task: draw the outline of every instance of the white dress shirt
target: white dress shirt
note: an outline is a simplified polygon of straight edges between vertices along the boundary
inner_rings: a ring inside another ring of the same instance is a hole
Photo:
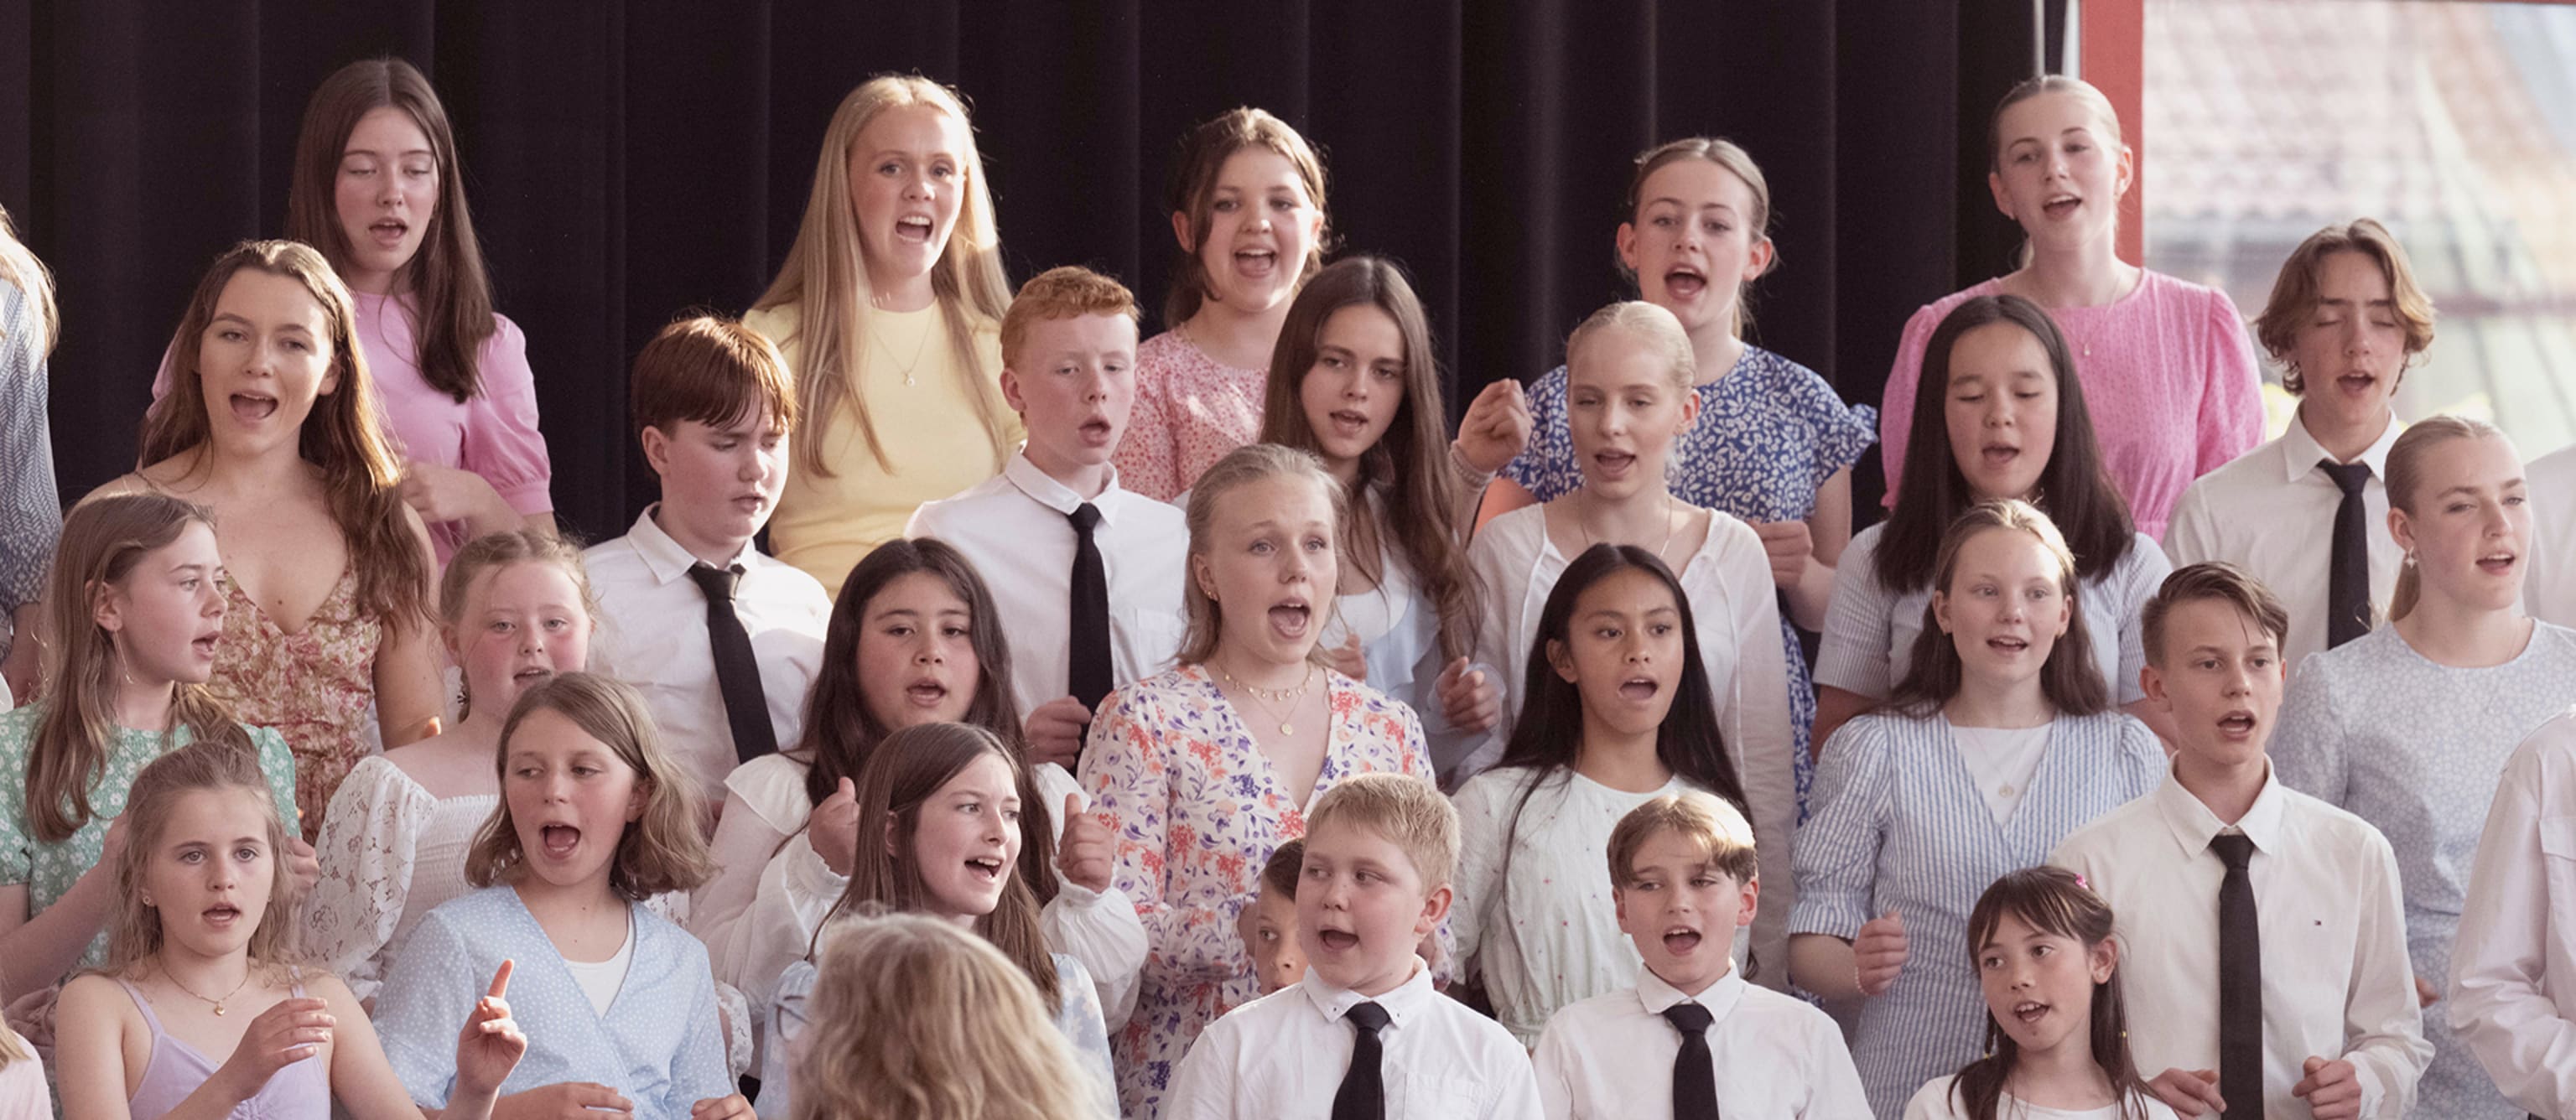
[[[1201,1033],[1177,1069],[1159,1114],[1165,1120],[1329,1120],[1334,1098],[1354,1052],[1356,1028],[1343,1019],[1352,1006],[1373,1001],[1386,1011],[1390,1022],[1379,1033],[1386,1120],[1540,1120],[1540,1101],[1527,1052],[1499,1025],[1434,990],[1431,969],[1417,961],[1409,981],[1376,998],[1328,985],[1311,967],[1301,982],[1230,1011]]]
[[[2325,649],[2334,524],[2343,496],[2340,486],[2317,464],[2332,457],[2294,416],[2283,434],[2191,483],[2176,506],[2163,543],[2174,567],[2205,561],[2224,561],[2240,566],[2270,589],[2288,610],[2289,629],[2283,664],[2295,667],[2310,654]],[[2387,528],[2389,501],[2383,482],[2388,452],[2404,427],[2393,420],[2359,458],[2372,472],[2364,491],[2370,601],[2384,610],[2404,555]]]
[[[1801,1000],[1749,984],[1734,969],[1694,997],[1684,994],[1648,969],[1639,969],[1636,985],[1568,1005],[1548,1021],[1534,1055],[1540,1097],[1547,1120],[1623,1120],[1672,1114],[1673,1071],[1683,1040],[1664,1010],[1687,1000],[1702,1004],[1715,1020],[1708,1032],[1720,1112],[1726,1116],[1797,1120],[1841,1120],[1869,1115],[1869,1104],[1838,1026],[1827,1014]]]
[[[2549,1120],[2576,1120],[2576,711],[2551,720],[2530,735],[2508,761],[2479,845],[2454,948],[2448,1000],[2436,1006],[2499,1089],[2513,1104]]]
[[[2527,567],[2523,595],[2526,614],[2557,625],[2576,627],[2576,445],[2530,461],[2525,468],[2527,493],[2533,516],[2533,540],[2526,554]]]
[[[602,619],[590,642],[587,669],[628,683],[641,694],[660,731],[663,744],[696,777],[708,807],[723,803],[725,778],[740,762],[727,718],[706,623],[706,596],[687,572],[699,561],[654,522],[659,502],[642,512],[627,535],[587,548],[582,557]],[[822,587],[807,573],[762,554],[747,543],[730,563],[741,568],[733,609],[750,638],[777,744],[784,749],[796,743],[808,690],[820,663],[831,607]]]
[[[2256,845],[2249,871],[2262,933],[2265,1116],[2302,1120],[2312,1115],[2307,1103],[2291,1094],[2308,1057],[2345,1058],[2356,1067],[2365,1118],[2404,1117],[2433,1050],[2423,1037],[2393,852],[2384,838],[2362,819],[2283,785],[2268,772],[2261,792],[2236,827]],[[2157,790],[2106,815],[2063,841],[2050,861],[2082,875],[2117,915],[2130,1047],[2141,1076],[2151,1078],[2169,1069],[2216,1069],[2219,1063],[2218,893],[2226,871],[2208,843],[2230,829],[2169,773]]]
[[[1078,541],[1069,517],[1085,499],[1029,461],[1024,450],[1012,455],[1001,474],[952,497],[921,505],[904,533],[909,538],[935,537],[953,546],[972,563],[989,589],[1009,637],[1017,713],[1024,719],[1038,706],[1070,694],[1070,582]],[[1090,501],[1102,514],[1093,534],[1107,577],[1114,689],[1170,668],[1187,625],[1183,600],[1189,534],[1182,510],[1121,488],[1113,471],[1105,489]]]
[[[1711,510],[1705,541],[1675,573],[1688,601],[1723,738],[1753,819],[1764,898],[1751,933],[1752,954],[1760,962],[1787,961],[1787,921],[1796,901],[1792,854],[1799,806],[1794,767],[1797,747],[1790,715],[1787,663],[1779,635],[1777,594],[1761,539],[1746,523],[1726,513]],[[1572,558],[1560,553],[1546,533],[1543,505],[1501,514],[1478,531],[1470,547],[1470,562],[1482,584],[1484,605],[1475,661],[1498,668],[1505,693],[1500,722],[1485,745],[1461,763],[1453,779],[1461,783],[1499,760],[1511,733],[1538,623],[1547,599]],[[1766,986],[1786,984],[1786,968],[1769,967],[1755,979]]]

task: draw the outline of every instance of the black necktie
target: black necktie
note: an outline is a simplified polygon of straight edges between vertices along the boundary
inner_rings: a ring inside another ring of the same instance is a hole
[[[2334,521],[2327,608],[2328,648],[2332,648],[2369,632],[2369,563],[2364,486],[2372,476],[2368,463],[2340,464],[2325,458],[2317,466],[2336,482],[2342,493]]]
[[[734,609],[734,596],[742,573],[739,567],[721,570],[700,562],[690,567],[689,576],[699,586],[707,601],[707,627],[723,704],[739,761],[746,761],[777,751],[774,731],[769,718],[759,671],[748,634]]]
[[[1715,1018],[1705,1006],[1690,1000],[1683,1000],[1665,1009],[1662,1014],[1680,1033],[1681,1045],[1672,1073],[1673,1113],[1675,1120],[1718,1120],[1720,1115],[1716,1094],[1713,1060],[1706,1033]]]
[[[1377,1033],[1390,1022],[1388,1013],[1376,1002],[1362,1002],[1349,1009],[1343,1017],[1355,1030],[1355,1039],[1351,1062],[1335,1094],[1330,1115],[1331,1120],[1383,1120],[1386,1114],[1381,1066],[1382,1048]]]
[[[2255,844],[2243,834],[2223,834],[2212,838],[2209,847],[2226,865],[2218,902],[2219,971],[2219,1088],[2231,1114],[2260,1117],[2263,1110],[2263,1041],[2262,976],[2257,908],[2247,869]]]
[[[1113,674],[1105,565],[1094,535],[1102,515],[1096,506],[1086,501],[1068,516],[1076,532],[1076,554],[1070,580],[1069,692],[1089,711],[1094,711],[1111,690]]]

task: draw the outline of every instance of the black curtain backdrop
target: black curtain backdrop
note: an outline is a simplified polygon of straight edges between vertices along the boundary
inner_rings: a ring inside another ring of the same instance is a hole
[[[1239,103],[1277,111],[1328,153],[1331,219],[1345,249],[1392,255],[1415,274],[1461,403],[1485,382],[1547,370],[1581,314],[1625,293],[1611,250],[1631,156],[1662,139],[1708,132],[1744,143],[1769,175],[1781,266],[1755,289],[1756,341],[1822,371],[1849,400],[1876,402],[1904,319],[1920,304],[2003,269],[2016,238],[1983,191],[1985,117],[1997,96],[2031,69],[2032,6],[2024,0],[1515,0],[1197,4],[1163,0],[573,2],[20,0],[0,6],[0,198],[58,277],[65,329],[53,362],[52,431],[67,499],[129,468],[152,372],[201,269],[231,241],[279,232],[298,117],[314,85],[347,60],[392,53],[428,72],[451,113],[500,308],[527,332],[562,520],[592,538],[616,534],[655,491],[624,421],[627,362],[649,335],[686,307],[742,311],[762,290],[793,238],[827,118],[844,92],[876,71],[920,71],[969,95],[1015,282],[1053,264],[1084,263],[1117,275],[1158,308],[1173,247],[1160,200],[1172,146],[1186,125]],[[1875,458],[1864,461],[1857,509],[1875,512]]]

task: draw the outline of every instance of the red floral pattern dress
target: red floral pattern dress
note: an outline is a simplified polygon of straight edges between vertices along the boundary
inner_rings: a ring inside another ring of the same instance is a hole
[[[1340,673],[1325,673],[1331,719],[1324,762],[1313,790],[1290,791],[1203,667],[1188,664],[1121,689],[1108,696],[1090,729],[1080,777],[1096,812],[1115,835],[1114,883],[1134,901],[1150,942],[1133,1017],[1112,1040],[1126,1114],[1155,1120],[1172,1072],[1201,1030],[1231,1008],[1258,996],[1257,982],[1235,929],[1236,917],[1254,896],[1263,864],[1277,845],[1305,833],[1304,811],[1320,791],[1350,775],[1391,770],[1433,780],[1420,721],[1412,709]]]
[[[1136,390],[1129,423],[1113,457],[1121,487],[1169,503],[1193,485],[1200,474],[1230,451],[1257,440],[1265,413],[1267,370],[1222,366],[1176,331],[1167,331],[1139,345],[1136,363]]]
[[[228,605],[216,668],[208,687],[246,725],[276,729],[292,752],[303,838],[310,842],[318,837],[334,792],[358,761],[381,750],[371,711],[374,698],[374,663],[383,638],[383,624],[358,604],[355,565],[346,568],[301,631],[286,632],[226,575],[220,581]]]

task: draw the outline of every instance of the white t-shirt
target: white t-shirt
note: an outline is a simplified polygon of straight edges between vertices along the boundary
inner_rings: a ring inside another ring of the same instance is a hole
[[[631,963],[634,943],[632,910],[630,907],[627,934],[612,957],[600,962],[578,962],[566,959],[564,964],[596,1011],[604,1017],[621,988]]]
[[[1961,759],[1998,824],[2008,825],[2046,752],[2055,721],[2028,728],[1989,728],[1949,725]]]

